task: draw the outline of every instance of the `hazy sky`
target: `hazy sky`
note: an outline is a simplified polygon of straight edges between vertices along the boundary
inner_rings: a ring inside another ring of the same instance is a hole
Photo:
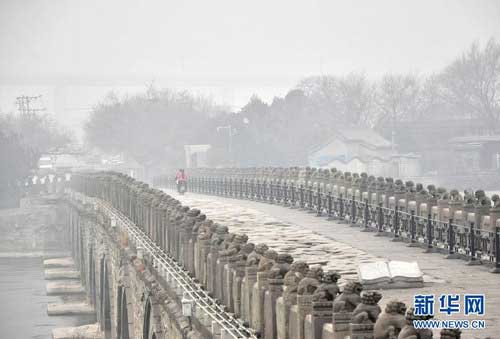
[[[430,0],[398,1],[266,0],[240,1],[236,0],[208,1],[201,0],[151,1],[123,0],[106,1],[18,0],[0,0],[0,69],[2,75],[46,75],[168,75],[172,74],[203,75],[213,77],[266,76],[297,76],[321,72],[344,73],[354,69],[369,73],[417,71],[425,72],[439,69],[475,40],[485,40],[492,36],[500,37],[500,1],[463,0],[449,1]]]
[[[500,38],[500,0],[457,0],[453,1],[431,0],[398,1],[370,0],[362,1],[306,0],[197,0],[156,1],[138,0],[88,0],[84,1],[42,0],[0,0],[0,85],[12,85],[16,78],[38,79],[37,85],[48,79],[84,78],[110,81],[105,85],[118,86],[131,79],[139,86],[155,78],[161,86],[184,87],[212,94],[216,99],[234,106],[241,106],[253,92],[269,99],[274,95],[281,95],[302,76],[322,73],[345,74],[352,71],[363,72],[372,78],[387,72],[412,72],[424,74],[439,70],[475,41],[483,42],[492,37]]]

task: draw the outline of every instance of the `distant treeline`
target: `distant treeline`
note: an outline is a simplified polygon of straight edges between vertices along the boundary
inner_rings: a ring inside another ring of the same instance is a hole
[[[425,122],[470,119],[482,122],[485,133],[494,133],[499,130],[500,110],[500,44],[492,39],[484,46],[474,44],[439,73],[426,76],[411,74],[388,74],[375,81],[370,81],[364,74],[354,73],[343,76],[314,76],[303,79],[283,97],[277,97],[269,104],[255,96],[238,112],[232,112],[205,99],[184,92],[180,93],[168,90],[159,91],[151,88],[144,94],[121,98],[111,95],[96,106],[86,127],[87,139],[91,144],[111,153],[123,153],[132,157],[147,167],[159,167],[169,164],[182,164],[184,160],[184,144],[210,144],[214,147],[210,157],[213,165],[230,164],[243,166],[262,165],[288,166],[305,164],[308,151],[311,147],[328,139],[334,129],[353,125],[374,128],[389,139],[392,130],[403,124],[419,121]],[[232,126],[231,137],[228,128],[216,129],[221,126]]]
[[[25,182],[26,178],[36,170],[38,161],[41,154],[50,150],[67,145],[71,139],[68,135],[60,131],[56,125],[45,115],[32,114],[26,115],[5,115],[0,114],[0,208],[7,207],[14,207],[18,202],[20,188]]]

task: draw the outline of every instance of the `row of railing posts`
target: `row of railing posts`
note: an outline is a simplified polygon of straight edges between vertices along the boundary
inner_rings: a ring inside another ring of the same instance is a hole
[[[465,257],[472,263],[483,261],[488,261],[494,264],[496,269],[500,271],[499,235],[500,229],[498,226],[495,232],[478,229],[473,221],[466,225],[458,225],[450,218],[447,223],[433,218],[429,212],[426,216],[417,216],[414,210],[408,211],[396,203],[392,208],[384,206],[383,202],[370,203],[368,199],[356,199],[356,193],[346,199],[342,193],[336,195],[331,191],[325,192],[319,187],[307,186],[303,183],[298,184],[274,182],[269,180],[210,177],[195,177],[190,179],[188,190],[193,192],[259,201],[274,204],[278,204],[292,208],[298,208],[315,214],[319,217],[326,215],[329,220],[334,219],[344,221],[348,220],[352,225],[360,225],[364,231],[376,230],[378,234],[390,234],[395,241],[407,241],[412,246],[422,246],[428,251],[445,251],[449,257]],[[167,180],[169,185],[173,185],[173,180]]]

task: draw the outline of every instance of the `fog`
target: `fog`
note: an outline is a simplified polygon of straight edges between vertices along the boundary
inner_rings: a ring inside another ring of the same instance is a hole
[[[1,1],[0,7],[0,111],[7,125],[25,136],[27,124],[33,129],[39,124],[23,122],[19,98],[25,96],[36,98],[27,103],[40,117],[49,134],[62,136],[40,142],[34,136],[29,143],[40,155],[68,145],[107,157],[125,159],[154,174],[169,165],[188,166],[184,146],[195,144],[210,145],[211,151],[203,156],[209,166],[339,166],[346,170],[355,165],[337,164],[324,159],[362,159],[361,172],[372,166],[369,159],[377,157],[399,168],[374,174],[424,178],[495,171],[500,165],[500,157],[496,151],[499,115],[498,74],[498,55],[500,35],[500,6],[497,1],[377,1],[334,2],[330,1],[217,2],[187,1],[98,1],[81,3],[76,1]],[[357,132],[364,143],[375,143],[370,131],[391,147],[389,151],[378,149],[373,153],[360,151],[327,152],[329,142],[339,136],[347,143]],[[479,151],[460,152],[472,142],[480,143]],[[351,136],[341,135],[346,127]]]
[[[12,338],[134,338],[138,332],[149,338],[167,338],[175,329],[200,339],[213,330],[240,331],[252,339],[254,331],[289,331],[286,320],[293,307],[276,316],[282,280],[288,284],[285,293],[321,291],[297,304],[317,302],[323,315],[310,333],[318,332],[317,324],[331,321],[325,306],[335,302],[340,285],[357,278],[362,283],[360,264],[378,265],[382,260],[413,260],[409,289],[384,291],[384,303],[394,297],[407,304],[420,287],[435,292],[483,294],[498,299],[498,284],[485,269],[500,272],[500,0],[453,0],[348,0],[250,0],[157,0],[0,0],[0,334]],[[367,331],[377,315],[360,312],[349,328]],[[411,244],[372,242],[371,233],[351,236],[356,229],[343,223]],[[500,308],[488,305],[488,328],[480,334],[491,334],[500,321]],[[432,251],[467,260],[467,282],[463,278],[465,264],[444,264]],[[288,281],[285,277],[293,258],[324,267],[325,272],[298,265]],[[267,273],[254,286],[248,273],[269,270],[274,283],[266,283]],[[373,310],[381,295],[354,296]],[[302,310],[290,318],[307,333]],[[341,301],[335,308],[345,319],[347,302]],[[258,311],[264,309],[262,319],[249,322]],[[412,312],[400,321],[411,327]],[[427,254],[418,253],[408,247],[425,247]],[[343,289],[342,293],[362,293],[359,288]],[[190,311],[194,301],[206,305]],[[256,247],[247,240],[266,243]],[[218,319],[210,327],[206,319]],[[407,310],[398,303],[397,312]],[[199,320],[190,322],[194,312]]]
[[[44,94],[45,105],[62,123],[77,130],[77,135],[82,138],[82,123],[93,105],[111,89],[122,93],[139,92],[153,80],[157,86],[187,90],[210,96],[219,104],[229,105],[234,111],[245,105],[253,93],[270,102],[274,96],[282,96],[302,78],[311,75],[325,74],[344,75],[351,72],[362,72],[372,79],[388,72],[426,74],[440,70],[475,41],[485,43],[490,37],[500,37],[500,6],[497,1],[342,1],[254,1],[250,2],[222,1],[86,1],[16,1],[2,0],[0,7],[0,111],[13,112],[15,99],[20,93],[31,95]]]

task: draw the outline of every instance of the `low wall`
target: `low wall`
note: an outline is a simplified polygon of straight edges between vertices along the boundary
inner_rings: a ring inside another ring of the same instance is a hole
[[[23,198],[19,208],[7,209],[0,209],[0,256],[20,256],[47,255],[54,252],[58,252],[68,250],[67,229],[65,211],[60,205],[55,196],[45,196],[41,197],[35,197]]]

